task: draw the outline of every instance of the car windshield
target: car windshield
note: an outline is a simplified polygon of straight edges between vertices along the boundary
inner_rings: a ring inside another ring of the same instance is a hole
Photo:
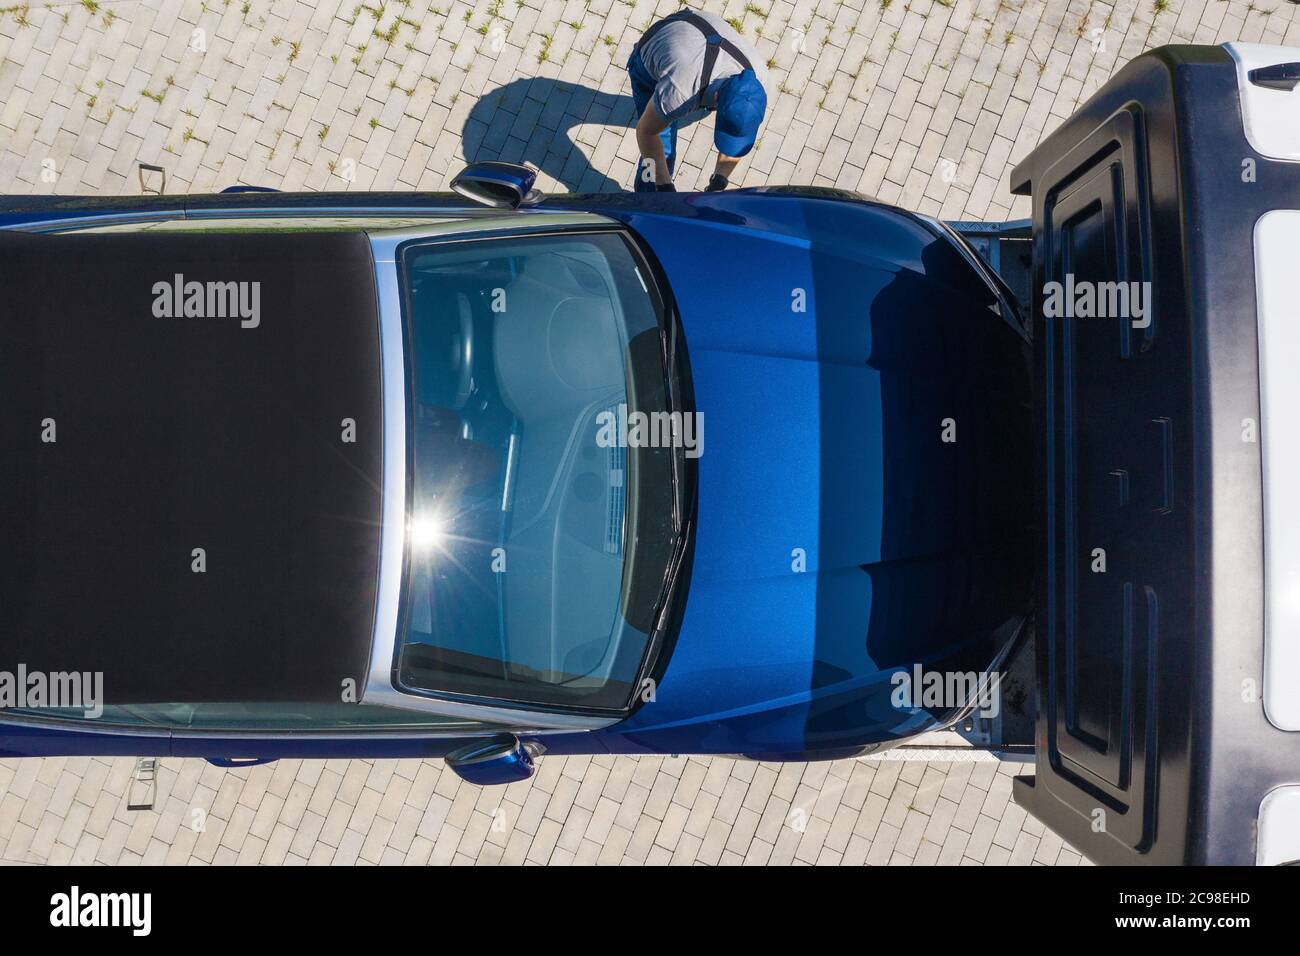
[[[674,449],[628,446],[616,424],[628,415],[669,412],[662,307],[628,240],[613,231],[417,244],[405,247],[401,256],[410,395],[411,497],[398,684],[405,689],[545,706],[618,710],[628,706],[650,647],[678,536]]]

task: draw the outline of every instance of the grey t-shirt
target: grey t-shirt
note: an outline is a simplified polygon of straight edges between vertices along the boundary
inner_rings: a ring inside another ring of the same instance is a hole
[[[643,63],[656,82],[653,102],[658,112],[667,119],[678,120],[695,111],[706,50],[705,36],[697,27],[687,22],[675,21],[662,28],[639,48]],[[748,59],[760,83],[767,87],[767,72],[756,51],[738,32],[721,18],[711,13],[701,12],[699,16],[709,22],[718,33],[736,46]],[[716,108],[718,92],[723,81],[742,72],[744,67],[724,50],[720,48],[703,104],[710,109]]]

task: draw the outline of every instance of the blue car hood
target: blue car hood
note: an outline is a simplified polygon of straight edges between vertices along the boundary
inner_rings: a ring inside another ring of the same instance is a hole
[[[665,274],[680,314],[703,437],[693,560],[680,632],[652,700],[619,726],[611,749],[799,755],[890,740],[928,730],[952,711],[895,706],[893,675],[904,668],[982,670],[1021,623],[1028,600],[1029,458],[1028,351],[1018,327],[1001,315],[995,295],[950,239],[933,225],[881,205],[746,194],[695,195],[660,213],[615,213],[650,245]]]

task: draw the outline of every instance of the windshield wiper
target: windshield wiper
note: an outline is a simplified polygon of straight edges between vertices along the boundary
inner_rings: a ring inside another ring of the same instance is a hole
[[[680,393],[681,377],[678,362],[678,323],[673,315],[665,314],[669,326],[665,339],[665,371],[669,414],[676,412],[683,416],[689,413],[681,408]],[[675,436],[670,444],[672,453],[670,460],[673,497],[672,514],[674,533],[680,537],[684,528],[685,492],[683,478],[685,467],[685,451],[681,436]]]
[[[652,647],[647,664],[657,658],[669,628],[669,619],[686,553],[687,537],[687,508],[686,459],[684,443],[675,439],[671,444],[670,464],[672,491],[672,521],[675,540],[664,575],[660,599],[651,636]],[[668,327],[663,338],[668,412],[684,415],[694,413],[682,408],[681,395],[683,380],[679,363],[679,325],[671,310],[665,307],[665,317]]]

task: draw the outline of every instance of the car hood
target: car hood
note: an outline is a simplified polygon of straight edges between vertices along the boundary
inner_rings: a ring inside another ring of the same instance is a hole
[[[895,739],[928,729],[954,709],[895,707],[893,674],[913,668],[983,670],[1023,620],[1029,594],[1029,362],[1025,337],[999,311],[995,296],[951,240],[934,225],[881,205],[762,195],[694,196],[662,213],[629,214],[624,219],[651,246],[667,277],[682,321],[697,411],[704,417],[694,555],[682,628],[653,700],[618,728],[634,747],[796,754]]]

